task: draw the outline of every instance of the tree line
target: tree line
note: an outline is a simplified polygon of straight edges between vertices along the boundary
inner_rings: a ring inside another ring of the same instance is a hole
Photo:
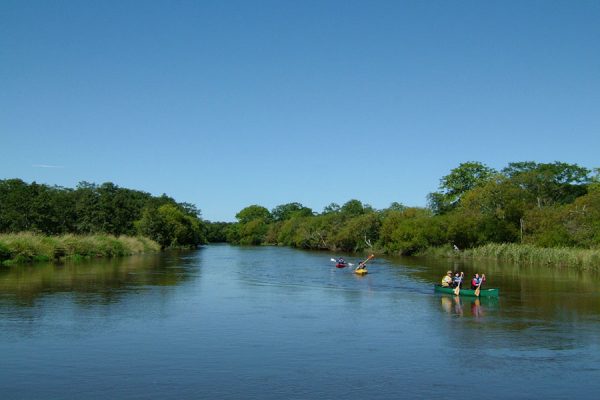
[[[163,248],[175,246],[197,246],[206,242],[206,234],[204,224],[200,217],[200,212],[194,205],[187,203],[179,203],[165,195],[153,196],[145,192],[119,187],[112,183],[95,184],[86,182],[79,183],[75,189],[34,183],[29,184],[19,179],[0,180],[0,233],[31,232],[48,235],[79,234],[89,235],[94,234],[126,235],[133,236],[140,235],[154,240]]]
[[[49,235],[81,234],[141,235],[154,240],[163,248],[174,246],[195,246],[209,242],[225,242],[244,245],[281,245],[299,248],[350,252],[377,251],[381,253],[411,255],[430,248],[451,245],[461,249],[472,248],[492,243],[519,243],[545,247],[600,248],[600,169],[592,171],[576,164],[562,163],[515,162],[498,171],[480,162],[466,162],[451,170],[449,174],[440,179],[439,190],[429,194],[427,207],[411,207],[395,202],[385,209],[377,209],[354,198],[343,204],[331,203],[319,213],[297,202],[279,205],[271,210],[259,205],[251,205],[236,213],[236,223],[203,221],[199,209],[188,203],[179,203],[165,195],[153,196],[145,192],[118,187],[112,183],[95,184],[82,181],[75,189],[24,182],[19,179],[0,180],[0,233],[33,232]]]
[[[560,163],[515,162],[498,171],[479,162],[466,162],[453,169],[440,180],[439,190],[428,195],[428,207],[410,207],[394,202],[387,209],[378,210],[353,198],[341,206],[332,202],[319,214],[299,203],[291,203],[280,205],[271,210],[259,205],[249,205],[236,215],[237,223],[208,224],[211,238],[236,244],[249,245],[269,244],[290,246],[300,248],[355,252],[366,250],[392,254],[412,255],[429,248],[449,245],[464,249],[492,243],[521,243],[544,247],[600,248],[600,169],[592,171],[576,164]]]

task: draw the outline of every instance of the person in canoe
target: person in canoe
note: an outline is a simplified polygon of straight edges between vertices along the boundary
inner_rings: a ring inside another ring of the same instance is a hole
[[[454,287],[455,288],[460,286],[462,289],[462,282],[464,274],[463,272],[459,272],[461,273],[456,272],[453,278],[453,283],[452,287]]]
[[[472,277],[471,284],[471,289],[474,290],[483,285],[483,284],[486,281],[485,274],[483,274],[480,276],[477,272],[473,278]]]
[[[447,274],[442,278],[441,283],[442,287],[449,287],[451,286],[453,281],[452,276],[452,271],[447,271]]]

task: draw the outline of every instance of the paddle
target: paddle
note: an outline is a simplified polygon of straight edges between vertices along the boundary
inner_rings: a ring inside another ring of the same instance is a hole
[[[460,288],[462,281],[462,279],[464,275],[465,274],[461,272],[460,279],[457,286],[454,290],[454,294],[457,296],[458,296],[460,292]]]
[[[474,294],[478,297],[480,294],[480,288],[482,283],[485,276],[486,275],[482,274],[480,281],[476,289]]]
[[[374,258],[374,254],[371,254],[366,260],[362,262],[363,265],[367,263],[366,262],[373,258]]]
[[[371,259],[374,258],[374,254],[371,254],[367,259],[361,262],[359,262],[357,269],[358,269],[362,266],[363,270],[366,263],[367,262]]]

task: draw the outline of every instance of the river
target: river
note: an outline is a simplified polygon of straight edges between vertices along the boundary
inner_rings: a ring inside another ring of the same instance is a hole
[[[194,251],[73,263],[6,267],[0,268],[0,398],[7,399],[372,399],[454,397],[497,399],[593,399],[597,398],[600,388],[600,277],[596,273],[495,263],[457,263],[452,261],[405,258],[376,258],[369,262],[369,274],[361,277],[347,269],[336,269],[330,258],[340,255],[273,247],[239,247],[213,244]],[[474,299],[434,293],[432,287],[448,269],[464,271],[468,278],[475,272],[486,273],[488,287],[499,287],[499,299]],[[352,263],[359,259],[343,254]]]

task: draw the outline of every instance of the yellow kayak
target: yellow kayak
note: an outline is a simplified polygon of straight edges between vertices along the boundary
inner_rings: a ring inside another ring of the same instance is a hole
[[[354,273],[360,275],[364,275],[368,273],[368,270],[363,268],[359,269],[354,270]]]

